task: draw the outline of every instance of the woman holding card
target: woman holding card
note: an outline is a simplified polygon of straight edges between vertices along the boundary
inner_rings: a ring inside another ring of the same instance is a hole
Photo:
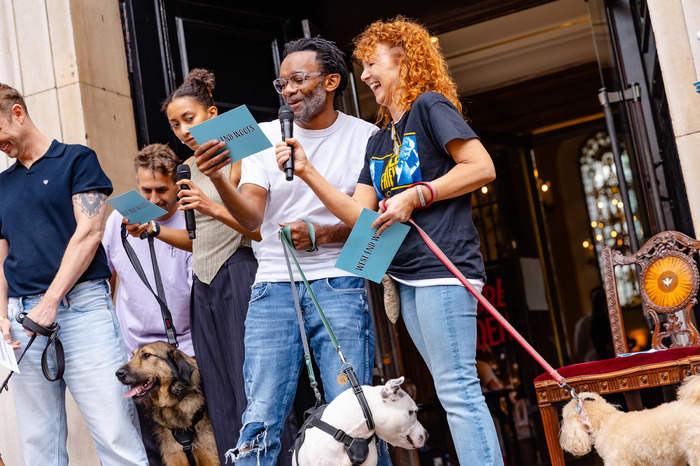
[[[193,289],[191,301],[191,328],[193,344],[201,375],[206,399],[222,464],[226,462],[224,453],[236,444],[241,426],[241,416],[247,404],[244,390],[242,368],[244,360],[244,325],[251,289],[258,265],[251,247],[251,240],[260,240],[259,233],[246,231],[230,216],[210,179],[199,171],[192,156],[185,162],[191,168],[191,180],[181,180],[179,184],[187,184],[190,188],[179,191],[181,210],[194,210],[197,237],[190,241],[187,230],[174,230],[155,227],[158,238],[176,247],[191,250],[193,254]],[[212,98],[215,82],[213,72],[202,69],[193,69],[178,88],[163,102],[162,110],[166,115],[175,135],[194,152],[199,146],[190,133],[189,128],[217,116],[218,110]],[[241,175],[241,161],[229,165],[222,170],[236,187]],[[153,235],[153,229],[150,224],[133,229],[132,234],[139,235],[144,229]]]
[[[307,183],[332,212],[348,225],[354,225],[363,208],[380,211],[372,226],[380,233],[396,222],[404,222],[411,218],[425,230],[477,289],[482,288],[486,277],[477,232],[471,217],[471,192],[494,179],[495,171],[491,158],[463,117],[455,83],[448,73],[445,59],[425,28],[400,16],[387,22],[375,22],[356,38],[354,55],[363,65],[362,79],[371,89],[379,105],[378,124],[383,128],[368,141],[364,168],[352,198],[339,192],[324,180],[307,160],[302,146],[294,138],[286,141],[294,147],[295,175]],[[503,464],[495,428],[482,394],[476,371],[476,321],[477,301],[426,246],[415,229],[411,229],[387,271],[398,283],[402,313],[407,329],[433,375],[438,396],[446,411],[460,464]],[[288,144],[280,143],[276,148],[278,164],[281,168],[291,153]]]

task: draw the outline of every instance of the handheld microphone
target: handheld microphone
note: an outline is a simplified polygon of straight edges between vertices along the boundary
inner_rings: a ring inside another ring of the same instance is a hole
[[[186,227],[190,239],[196,239],[196,228],[194,214],[194,210],[185,210],[184,212]],[[177,165],[177,176],[178,180],[187,179],[191,179],[191,171],[189,165],[185,164]],[[183,184],[180,186],[180,190],[185,189],[190,189],[187,184]]]
[[[289,105],[285,105],[280,107],[278,115],[280,121],[282,137],[283,141],[293,137],[293,131],[294,111]],[[289,159],[285,162],[283,166],[287,181],[292,181],[294,174],[294,153],[292,148]]]

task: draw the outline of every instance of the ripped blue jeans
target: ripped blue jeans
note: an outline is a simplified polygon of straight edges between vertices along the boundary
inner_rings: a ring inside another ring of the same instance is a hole
[[[280,436],[284,421],[291,409],[303,360],[303,349],[290,282],[262,282],[254,284],[245,325],[245,360],[243,370],[248,404],[242,419],[243,426],[236,450],[230,450],[226,456],[241,466],[252,465],[273,466],[280,451]],[[374,358],[374,335],[366,297],[363,279],[356,277],[337,277],[310,281],[310,285],[340,345],[346,360],[353,365],[360,384],[370,384]],[[323,381],[326,401],[330,402],[351,385],[338,385],[336,379],[341,370],[342,364],[337,352],[303,283],[296,283],[306,333]]]

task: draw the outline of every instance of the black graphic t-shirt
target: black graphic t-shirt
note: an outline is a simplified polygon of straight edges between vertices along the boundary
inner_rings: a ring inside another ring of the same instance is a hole
[[[442,94],[429,92],[418,97],[410,110],[406,112],[395,126],[395,137],[401,144],[398,154],[394,155],[391,127],[381,130],[369,139],[365,159],[365,165],[358,179],[359,183],[373,186],[380,200],[398,194],[418,181],[431,181],[442,176],[455,166],[455,161],[445,148],[447,143],[455,139],[465,140],[477,137],[454,106]],[[485,279],[484,265],[479,249],[479,240],[471,215],[471,193],[454,198],[438,201],[426,209],[414,211],[412,217],[456,265],[468,279]],[[425,244],[413,227],[402,244],[388,271],[397,278],[408,280],[452,277],[451,273]]]

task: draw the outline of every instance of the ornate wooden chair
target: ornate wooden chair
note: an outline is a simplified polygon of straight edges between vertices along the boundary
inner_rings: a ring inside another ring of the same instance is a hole
[[[678,232],[668,231],[655,235],[635,253],[627,256],[607,247],[602,251],[602,264],[607,304],[616,358],[571,365],[558,370],[571,388],[578,392],[596,392],[601,394],[624,393],[629,409],[642,409],[639,389],[675,384],[687,376],[700,373],[700,341],[697,330],[692,321],[691,310],[695,305],[700,279],[694,257],[700,249],[700,242]],[[615,268],[622,265],[636,265],[643,309],[655,323],[651,341],[652,351],[630,354],[620,306]],[[564,465],[564,455],[559,443],[559,418],[557,408],[553,403],[570,400],[571,396],[568,390],[561,388],[547,373],[535,378],[536,395],[542,418],[552,465]]]

